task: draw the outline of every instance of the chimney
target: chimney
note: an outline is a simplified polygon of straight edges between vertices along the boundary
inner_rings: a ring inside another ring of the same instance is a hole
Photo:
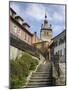
[[[35,42],[36,44],[36,40],[37,32],[34,32],[35,38]]]
[[[34,32],[35,35],[37,35],[37,32]]]

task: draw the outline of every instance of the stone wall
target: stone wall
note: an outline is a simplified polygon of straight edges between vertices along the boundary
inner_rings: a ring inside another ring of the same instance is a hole
[[[66,68],[66,64],[64,63],[59,63],[59,77],[58,75],[58,71],[57,71],[55,66],[52,62],[52,75],[55,80],[55,85],[66,85],[66,70],[65,72]]]

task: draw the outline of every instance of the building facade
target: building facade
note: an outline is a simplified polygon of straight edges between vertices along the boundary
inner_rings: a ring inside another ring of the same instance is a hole
[[[14,37],[19,39],[19,42],[21,39],[21,41],[25,43],[26,44],[22,44],[28,47],[26,48],[31,48],[31,50],[34,50],[30,47],[35,46],[37,46],[35,47],[43,51],[43,53],[47,51],[49,52],[46,53],[50,56],[51,55],[47,53],[50,53],[50,48],[49,51],[47,49],[49,48],[51,42],[53,41],[54,46],[53,44],[52,48],[53,52],[52,51],[53,55],[58,54],[59,54],[60,58],[62,55],[64,58],[65,52],[65,39],[66,41],[65,36],[65,31],[64,31],[57,36],[53,38],[52,37],[52,29],[51,25],[48,24],[47,14],[46,16],[45,14],[45,18],[44,22],[41,27],[40,34],[40,38],[38,37],[36,32],[32,33],[30,31],[30,25],[26,22],[25,22],[23,18],[17,15],[15,11],[11,8],[10,9],[10,18],[8,19],[10,19],[9,23],[10,27],[9,25],[10,33],[10,35],[14,36]],[[11,44],[10,45],[10,57],[15,57],[20,54],[21,51],[22,53],[21,49],[20,49],[17,47]],[[21,47],[20,44],[19,47]]]
[[[25,22],[23,18],[17,15],[15,11],[11,8],[10,9],[9,23],[10,35],[10,59],[14,59],[18,56],[22,56],[20,55],[25,52],[32,54],[32,56],[38,56],[39,53],[40,53],[39,57],[40,57],[44,56],[44,60],[51,60],[53,59],[54,64],[55,63],[54,67],[55,65],[56,67],[58,64],[59,68],[57,67],[57,69],[61,71],[60,74],[62,79],[64,79],[63,81],[65,84],[66,79],[65,81],[65,72],[66,60],[65,55],[66,57],[66,30],[65,30],[58,35],[56,37],[52,38],[52,29],[51,24],[49,25],[46,14],[45,17],[45,18],[44,22],[41,27],[40,34],[40,38],[38,37],[36,32],[32,33],[30,31],[30,25],[26,22]],[[55,56],[58,56],[58,59],[55,58]],[[38,53],[37,48],[39,51]],[[54,57],[52,58],[50,57]]]
[[[28,45],[30,49],[30,46],[34,45],[32,44],[38,42],[39,42],[39,38],[37,36],[35,32],[34,34],[29,31],[30,27],[30,26],[26,21],[25,23],[24,19],[17,15],[15,11],[11,8],[10,9],[10,13],[9,20],[9,24],[10,36],[12,36],[18,39],[20,40],[18,41],[22,40],[20,41],[25,43],[25,47],[28,47]],[[23,52],[16,46],[10,44],[10,59],[14,58],[15,60],[15,57],[19,55],[19,54]],[[11,41],[10,42],[11,44]],[[12,42],[13,42],[13,41],[12,40]]]
[[[66,30],[65,30],[63,31],[58,35],[56,37],[52,38],[53,42],[51,49],[52,51],[51,55],[53,63],[54,63],[55,71],[57,71],[58,79],[58,81],[56,78],[57,86],[59,82],[59,86],[60,85],[66,85]],[[55,72],[53,72],[54,74],[55,76]],[[59,81],[59,80],[60,80],[61,81]]]
[[[52,39],[54,44],[53,45],[53,54],[55,55],[59,55],[59,59],[62,61],[65,61],[66,49],[66,30],[64,30],[64,31],[60,33],[60,34],[53,38]],[[63,56],[63,60],[62,58]]]

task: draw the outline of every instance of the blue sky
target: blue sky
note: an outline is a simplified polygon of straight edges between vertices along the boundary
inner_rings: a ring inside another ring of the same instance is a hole
[[[49,24],[52,24],[53,33],[53,37],[57,35],[65,29],[65,5],[61,5],[49,4],[36,3],[32,3],[18,2],[10,2],[10,7],[12,8],[16,11],[17,15],[20,15],[24,20],[26,22],[31,26],[30,29],[31,32],[37,32],[38,37],[40,34],[41,23],[42,24],[44,22],[45,14],[46,13],[48,20]]]

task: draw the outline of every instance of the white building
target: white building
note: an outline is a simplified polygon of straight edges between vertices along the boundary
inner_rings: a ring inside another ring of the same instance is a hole
[[[65,59],[65,55],[66,45],[66,30],[65,30],[58,35],[52,39],[54,43],[54,55],[59,55],[59,59],[62,60],[61,58],[62,56],[65,61],[64,57]]]
[[[56,69],[58,67],[56,66],[58,63],[59,67],[59,68],[58,72],[60,73],[59,79],[58,77],[58,80],[56,80],[57,85],[66,85],[66,30],[65,30],[62,32],[51,40],[53,40],[53,46],[54,44],[53,49],[53,53],[54,57],[53,55],[54,60],[53,58],[55,65],[54,65]],[[55,55],[56,56],[60,57],[57,59],[55,59]]]

